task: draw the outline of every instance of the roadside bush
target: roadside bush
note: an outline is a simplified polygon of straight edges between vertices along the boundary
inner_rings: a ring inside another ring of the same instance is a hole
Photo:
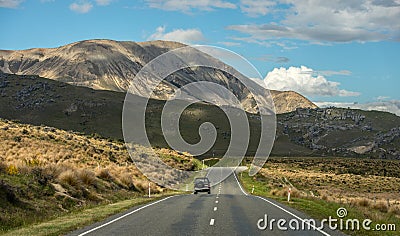
[[[393,205],[395,206],[391,206],[389,209],[389,213],[396,214],[394,215],[399,215],[400,217],[400,206],[398,205]]]
[[[363,198],[359,198],[361,199],[353,199],[351,202],[352,204],[357,205],[362,207],[366,207],[370,206],[370,202],[371,203],[369,199]]]
[[[19,173],[18,169],[15,165],[11,164],[9,165],[8,165],[6,169],[6,173],[10,175],[17,175]]]
[[[388,211],[388,206],[386,202],[382,201],[377,201],[373,206],[373,208],[378,210],[384,213],[387,213]]]
[[[29,166],[38,166],[42,165],[42,163],[38,158],[34,157],[35,158],[26,159],[24,160],[26,165]]]
[[[7,166],[4,162],[0,162],[0,172],[6,172]]]
[[[112,180],[113,178],[113,177],[108,169],[99,169],[101,170],[97,171],[96,176],[104,180]]]
[[[96,178],[95,174],[91,171],[87,170],[80,170],[78,174],[79,179],[85,184],[88,185],[92,185],[96,182]]]
[[[137,190],[134,184],[132,176],[128,173],[124,173],[126,174],[122,174],[119,178],[120,182],[125,186],[126,186],[127,189],[132,190]]]
[[[72,170],[66,170],[59,175],[57,179],[61,184],[66,184],[72,186],[78,186],[80,181],[79,180],[76,172]]]
[[[51,176],[52,179],[57,179],[60,174],[67,169],[63,166],[54,164],[48,164],[50,165],[46,165],[43,169],[43,174],[48,175],[46,176]]]

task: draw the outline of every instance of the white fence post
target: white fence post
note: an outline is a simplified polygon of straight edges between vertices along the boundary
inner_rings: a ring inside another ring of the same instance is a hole
[[[149,181],[148,188],[148,196],[150,199],[151,195],[151,189],[150,188],[151,184]]]
[[[288,196],[287,201],[290,202],[291,189],[289,186],[288,192]]]

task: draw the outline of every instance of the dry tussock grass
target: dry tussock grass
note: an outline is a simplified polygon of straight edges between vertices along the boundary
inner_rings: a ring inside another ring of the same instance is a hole
[[[105,168],[101,168],[103,169],[99,169],[96,173],[96,176],[104,180],[112,180],[113,178],[113,177],[110,172],[109,169]]]
[[[380,211],[385,213],[388,212],[389,208],[389,207],[385,201],[379,200],[381,201],[377,201],[374,205],[373,203],[372,208]]]
[[[78,177],[82,183],[86,184],[87,185],[94,185],[96,182],[96,177],[95,175],[92,171],[88,170],[87,170],[83,169],[85,170],[80,170],[78,173]]]
[[[77,186],[80,184],[80,180],[76,171],[72,170],[67,170],[63,172],[57,177],[57,180],[62,184],[64,184],[72,186]]]
[[[270,191],[270,195],[287,197],[287,188],[289,185],[288,180],[295,188],[290,196],[303,198],[308,197],[312,197],[311,192],[318,198],[328,201],[348,204],[362,208],[368,211],[368,209],[374,209],[380,212],[385,213],[389,212],[400,216],[400,199],[398,193],[400,186],[400,179],[396,177],[392,177],[377,175],[360,175],[345,173],[335,173],[324,170],[331,168],[331,161],[327,159],[327,168],[324,164],[322,160],[294,160],[287,160],[285,159],[281,161],[277,160],[271,162],[267,162],[266,167],[261,170],[259,174],[264,182],[269,182]],[[349,160],[349,167],[355,164],[353,160]],[[317,162],[317,164],[308,166],[303,164]],[[393,162],[387,162],[387,165],[393,165]],[[390,199],[390,204],[389,206],[386,199]],[[341,161],[343,166],[346,159]],[[365,160],[359,160],[360,163]],[[346,172],[344,169],[340,171]]]
[[[85,136],[75,132],[59,130],[51,127],[26,125],[0,119],[0,164],[0,172],[9,174],[20,175],[36,175],[45,182],[56,183],[74,188],[75,190],[84,189],[91,186],[92,192],[97,191],[96,186],[105,186],[110,189],[121,188],[130,191],[137,191],[148,192],[148,180],[132,162],[128,154],[124,143],[109,140],[96,137]],[[189,154],[175,152],[163,148],[160,152],[171,166],[183,169],[193,168],[193,162]],[[164,191],[161,187],[151,183],[151,192],[156,193]],[[173,176],[172,172],[165,171],[161,174],[167,178]],[[152,169],[156,170],[155,166],[149,165],[147,171]],[[161,176],[158,172],[154,175]]]
[[[389,213],[390,213],[400,216],[400,205],[394,205],[389,208]]]
[[[26,125],[0,119],[0,183],[11,198],[2,202],[2,208],[6,214],[7,224],[19,226],[23,223],[15,221],[20,215],[22,220],[28,217],[34,221],[39,218],[51,217],[59,213],[89,205],[101,203],[108,203],[145,194],[148,190],[148,180],[132,162],[123,143],[97,137],[87,136],[72,132],[55,129],[50,127]],[[161,187],[151,183],[151,193],[158,193],[164,191]],[[180,159],[171,158],[173,166],[175,162],[181,165]],[[163,172],[164,175],[172,177],[172,173]],[[24,203],[18,207],[14,205]],[[175,153],[169,152],[170,156]]]

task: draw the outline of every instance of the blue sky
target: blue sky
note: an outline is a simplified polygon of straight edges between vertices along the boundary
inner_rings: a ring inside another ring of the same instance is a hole
[[[136,1],[114,0],[25,0],[0,0],[0,19],[2,23],[2,33],[0,37],[0,49],[23,49],[35,47],[55,47],[85,39],[101,38],[117,40],[142,41],[159,39],[179,41],[191,44],[202,44],[220,46],[238,53],[248,59],[260,72],[269,88],[285,90],[296,90],[320,105],[350,106],[358,108],[388,110],[400,115],[400,38],[400,0],[394,0],[274,0],[240,0],[236,1],[222,0],[142,0]]]

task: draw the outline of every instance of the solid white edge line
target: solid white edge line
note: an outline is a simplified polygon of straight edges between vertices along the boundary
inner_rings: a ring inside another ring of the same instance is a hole
[[[215,222],[215,219],[212,218],[210,221],[210,225],[213,226]]]
[[[255,197],[263,200],[276,207],[290,215],[298,219],[304,223],[305,223],[310,226],[324,235],[329,236],[331,235],[329,234],[315,226],[310,224],[310,223],[306,221],[300,217],[289,211],[274,203],[264,198],[259,196],[254,196],[254,195],[251,197]],[[236,173],[234,173],[234,176],[242,192],[247,196],[249,195],[243,190],[243,189],[241,185],[236,176]]]
[[[327,236],[330,236],[330,234],[329,234],[315,226],[311,224],[307,221],[306,221],[300,217],[291,212],[276,204],[262,197],[258,196],[252,196],[261,199],[276,207],[290,215],[296,218],[304,223],[305,223],[321,233]]]
[[[87,231],[80,234],[78,235],[81,236],[82,236],[92,232],[110,224],[111,224],[123,218],[139,211],[143,209],[161,202],[171,198],[173,197],[180,196],[178,195],[173,195],[175,196],[170,196],[151,203],[134,210],[123,215],[113,220],[107,222],[101,225]]]
[[[241,191],[242,191],[244,195],[248,196],[248,195],[243,189],[236,176],[236,175],[235,171],[233,174]]]

